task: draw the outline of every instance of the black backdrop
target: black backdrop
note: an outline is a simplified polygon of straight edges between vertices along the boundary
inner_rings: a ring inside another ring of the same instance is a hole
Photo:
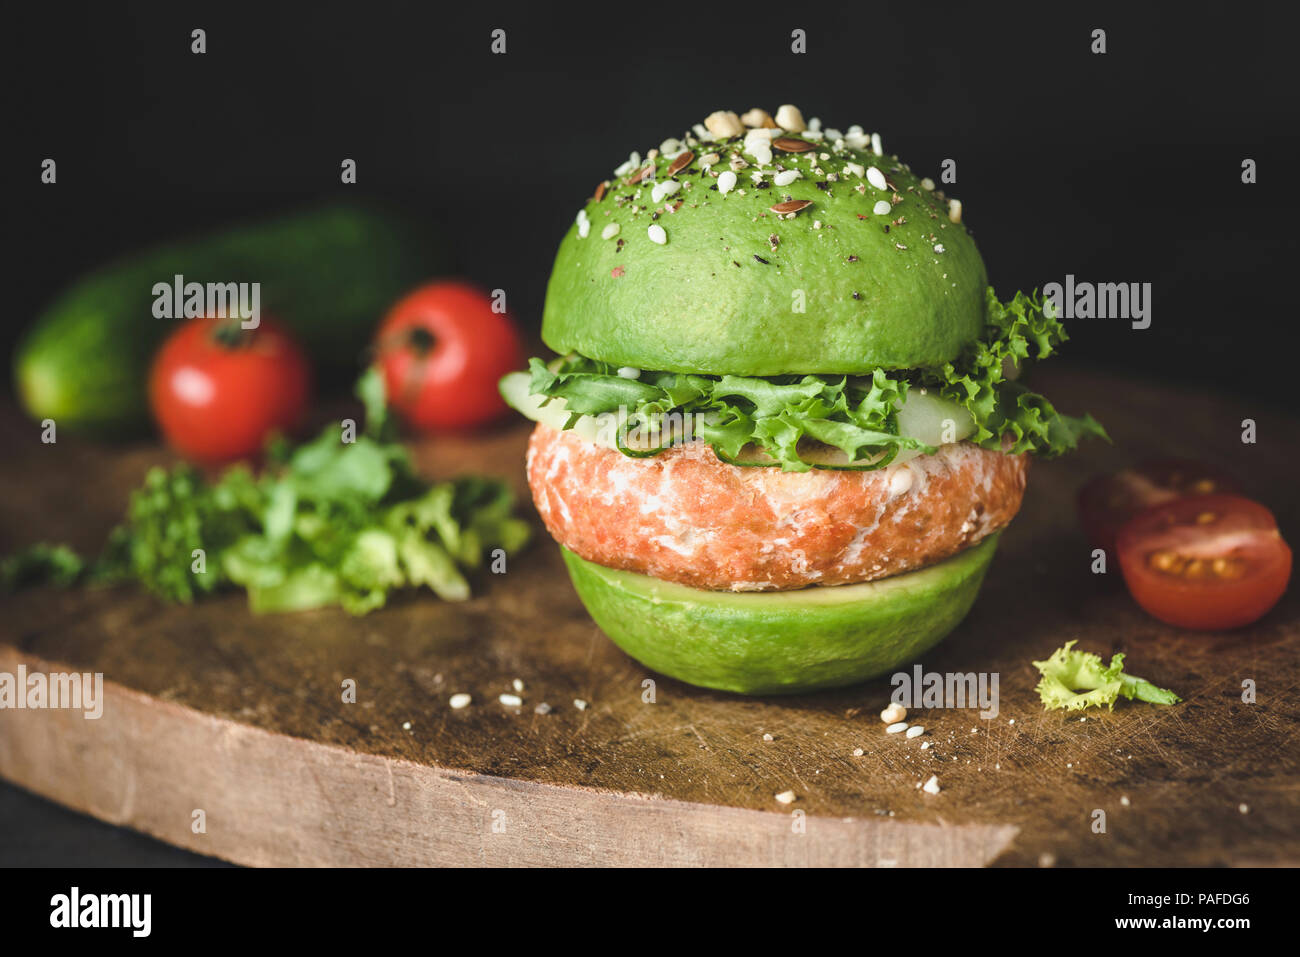
[[[1124,371],[1283,397],[1290,380],[1290,270],[1295,260],[1296,56],[1291,32],[1266,6],[1172,7],[1165,14],[1091,4],[1075,12],[1046,3],[1011,11],[973,3],[949,12],[928,4],[785,5],[611,4],[580,14],[554,5],[315,4],[288,6],[98,4],[86,9],[29,5],[10,23],[11,135],[6,137],[10,296],[0,335],[6,349],[38,309],[77,272],[132,247],[347,190],[401,204],[441,223],[466,275],[507,292],[518,319],[535,326],[555,245],[585,196],[634,148],[643,151],[715,110],[792,102],[840,129],[860,122],[919,172],[936,175],[944,157],[957,160],[959,195],[997,288],[1005,294],[1064,278],[1153,283],[1153,327],[1137,332],[1120,320],[1077,320],[1068,356]],[[49,155],[58,160],[58,186],[39,184],[39,163]],[[343,157],[359,161],[356,187],[338,183]],[[1241,184],[1241,161],[1248,156],[1260,164],[1257,185]],[[207,29],[208,53],[189,53],[192,28]],[[490,53],[490,31],[507,30],[507,54]],[[1090,53],[1091,30],[1106,29],[1108,53]],[[790,53],[790,33],[806,30],[808,53]]]

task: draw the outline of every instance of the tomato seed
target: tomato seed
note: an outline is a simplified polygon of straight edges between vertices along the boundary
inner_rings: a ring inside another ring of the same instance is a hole
[[[1173,552],[1167,551],[1154,552],[1150,557],[1150,564],[1155,568],[1161,571],[1171,571],[1178,557]]]

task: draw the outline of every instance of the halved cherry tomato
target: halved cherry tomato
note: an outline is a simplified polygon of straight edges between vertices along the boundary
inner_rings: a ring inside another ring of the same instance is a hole
[[[501,415],[507,408],[496,386],[503,374],[523,366],[523,351],[516,328],[507,312],[494,310],[494,300],[475,286],[459,281],[436,281],[418,288],[397,303],[382,322],[375,340],[378,364],[383,375],[389,404],[413,427],[424,430],[463,428],[485,423]]]
[[[1124,524],[1144,509],[1190,495],[1223,493],[1238,494],[1241,490],[1238,482],[1221,469],[1191,460],[1169,458],[1145,462],[1117,473],[1096,476],[1085,485],[1079,495],[1079,509],[1086,536],[1091,544],[1113,555],[1116,535]]]
[[[167,441],[182,456],[208,466],[257,455],[273,432],[291,430],[303,420],[310,392],[310,369],[301,347],[272,319],[263,315],[257,328],[243,329],[237,320],[198,318],[183,325],[166,340],[152,363],[149,388],[153,416]]]
[[[1186,628],[1213,630],[1239,627],[1257,621],[1275,605],[1287,589],[1292,563],[1292,552],[1280,535],[1273,514],[1261,504],[1236,495],[1202,495],[1179,499],[1141,512],[1120,530],[1116,544],[1123,576],[1134,599],[1150,614],[1167,623]]]

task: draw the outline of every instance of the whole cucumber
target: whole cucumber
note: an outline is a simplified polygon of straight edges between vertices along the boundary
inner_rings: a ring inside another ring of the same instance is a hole
[[[291,327],[311,357],[320,381],[328,382],[357,374],[373,330],[386,309],[408,288],[445,270],[444,250],[426,230],[400,217],[363,206],[336,205],[312,208],[259,224],[243,226],[127,256],[82,278],[67,290],[36,320],[16,349],[14,369],[19,396],[28,412],[37,420],[53,419],[60,428],[104,435],[122,435],[140,431],[148,424],[147,383],[149,364],[160,341],[185,320],[154,318],[154,285],[182,274],[187,282],[260,282],[260,307]]]

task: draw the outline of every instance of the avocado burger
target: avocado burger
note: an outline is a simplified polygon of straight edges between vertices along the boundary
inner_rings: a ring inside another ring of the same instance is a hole
[[[1091,417],[1068,418],[1020,381],[1027,366],[1054,353],[1066,334],[1042,299],[1019,293],[1008,302],[995,296],[958,204],[883,149],[877,134],[826,129],[785,105],[776,114],[719,112],[643,156],[634,153],[597,187],[562,240],[547,291],[541,338],[559,356],[504,377],[501,390],[511,406],[537,422],[526,457],[529,483],[540,515],[562,549],[574,586],[596,623],[625,651],[655,671],[698,685],[750,694],[804,691],[862,681],[911,661],[950,633],[971,607],[1001,532],[1021,506],[1029,454],[1056,455],[1103,431]]]

